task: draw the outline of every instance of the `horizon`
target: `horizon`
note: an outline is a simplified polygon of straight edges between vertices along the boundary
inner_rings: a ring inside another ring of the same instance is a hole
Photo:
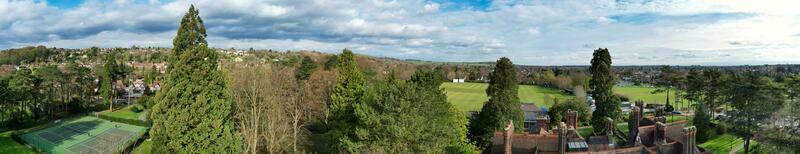
[[[197,7],[207,27],[209,46],[219,48],[293,50],[308,50],[336,54],[346,47],[361,55],[440,62],[491,62],[500,57],[510,57],[517,65],[540,66],[587,66],[595,48],[609,48],[615,66],[645,66],[654,65],[689,66],[739,66],[800,64],[800,56],[795,55],[800,49],[800,28],[800,11],[791,7],[800,5],[799,1],[776,1],[757,3],[746,1],[593,1],[578,2],[475,0],[469,1],[451,0],[387,1],[376,0],[363,2],[327,1],[229,1],[214,3],[210,1],[174,1],[140,0],[96,1],[92,0],[64,1],[0,1],[0,12],[7,15],[0,18],[0,32],[7,34],[0,37],[0,50],[40,45],[63,48],[152,46],[170,48],[181,16],[190,5]]]

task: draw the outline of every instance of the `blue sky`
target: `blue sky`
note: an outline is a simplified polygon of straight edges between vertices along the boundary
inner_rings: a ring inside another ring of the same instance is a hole
[[[721,1],[709,0],[596,0],[574,1],[526,0],[267,0],[71,0],[67,1],[49,0],[24,1],[16,0],[1,0],[0,7],[0,49],[39,45],[69,48],[151,46],[170,47],[180,18],[190,5],[194,4],[199,8],[208,30],[209,43],[212,47],[227,48],[252,48],[287,50],[312,50],[335,53],[347,47],[358,53],[378,56],[439,61],[492,61],[504,56],[509,57],[517,64],[542,65],[588,65],[593,49],[609,47],[615,65],[724,65],[800,63],[800,11],[792,6],[800,6],[800,1],[771,1],[767,3],[742,0]]]

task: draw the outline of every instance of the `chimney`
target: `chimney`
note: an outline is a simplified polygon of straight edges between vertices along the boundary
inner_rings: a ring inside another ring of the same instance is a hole
[[[549,118],[545,116],[539,116],[538,118],[537,116],[536,122],[539,129],[536,132],[536,133],[541,134],[546,134],[546,133],[549,129]]]
[[[683,154],[694,154],[695,152],[696,142],[695,144],[696,127],[692,126],[688,127],[685,127],[683,130],[683,137],[684,141],[683,146]]]
[[[568,130],[569,128],[576,129],[577,129],[577,121],[578,123],[577,116],[577,112],[571,109],[567,111],[566,119]]]
[[[568,129],[565,123],[561,122],[558,127],[558,152],[559,154],[563,154],[566,152],[567,142],[567,129]]]
[[[644,102],[641,100],[639,100],[635,102],[635,106],[641,108],[639,109],[644,109]]]
[[[637,106],[635,106],[630,113],[629,129],[628,142],[629,142],[631,146],[635,146],[639,144],[641,143],[638,139],[638,135],[639,131],[638,127],[640,126],[641,114],[641,109]]]
[[[615,125],[614,120],[608,117],[606,117],[606,135],[609,141],[609,144],[614,144],[614,127]]]
[[[656,122],[655,141],[656,144],[666,144],[666,133],[667,125],[661,122]]]
[[[666,121],[666,117],[662,116],[658,116],[660,117],[655,117],[655,122],[668,123]]]
[[[511,154],[512,152],[512,138],[514,130],[513,120],[510,120],[509,123],[505,129],[504,136],[504,150],[503,150],[505,154]]]

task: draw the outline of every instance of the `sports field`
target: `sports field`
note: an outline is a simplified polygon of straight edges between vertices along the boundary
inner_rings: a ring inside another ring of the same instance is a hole
[[[667,98],[666,93],[662,93],[652,94],[652,90],[653,91],[657,89],[653,87],[631,86],[617,86],[612,89],[616,94],[620,94],[629,97],[631,102],[638,101],[636,100],[641,100],[648,104],[665,104]],[[678,105],[675,104],[675,99],[674,90],[670,92],[670,103],[677,108],[682,107],[680,108],[686,107],[685,105],[689,103],[684,99],[680,101],[684,104]]]
[[[132,142],[139,138],[145,132],[147,128],[143,127],[107,121],[90,116],[86,116],[72,121],[59,123],[51,127],[21,135],[22,139],[39,150],[48,153],[116,153],[122,150]]]
[[[485,83],[443,83],[441,87],[444,88],[448,98],[448,101],[452,103],[462,111],[478,111],[482,108],[482,104],[489,100],[485,93],[485,89],[489,86]],[[520,85],[518,90],[519,98],[522,103],[534,103],[541,107],[550,107],[553,103],[553,98],[557,98],[563,100],[574,97],[558,90],[528,85]]]
[[[488,98],[485,93],[485,89],[488,87],[488,83],[451,83],[443,83],[441,87],[445,90],[448,98],[448,101],[452,103],[462,111],[479,111],[484,102],[488,101]],[[574,96],[564,93],[556,89],[545,88],[537,86],[527,85],[520,85],[518,92],[521,103],[534,103],[541,107],[550,107],[553,103],[553,98],[558,98],[559,100],[563,100],[573,98]],[[631,101],[642,100],[649,104],[664,104],[666,100],[666,93],[651,94],[651,92],[656,89],[652,87],[630,86],[625,86],[623,87],[614,87],[614,92],[629,97]],[[674,95],[670,94],[670,101],[674,106]],[[685,107],[686,101],[683,99],[683,105],[674,107]]]

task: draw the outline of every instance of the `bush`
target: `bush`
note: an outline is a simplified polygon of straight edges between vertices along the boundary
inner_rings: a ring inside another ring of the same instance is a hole
[[[130,107],[130,110],[135,113],[139,113],[139,112],[143,111],[143,107],[140,105],[134,105]]]
[[[103,114],[99,114],[98,117],[102,119],[108,120],[113,122],[117,122],[134,125],[139,126],[147,127],[151,127],[151,122],[147,121],[143,121],[136,119],[131,119],[121,118],[109,116]]]

